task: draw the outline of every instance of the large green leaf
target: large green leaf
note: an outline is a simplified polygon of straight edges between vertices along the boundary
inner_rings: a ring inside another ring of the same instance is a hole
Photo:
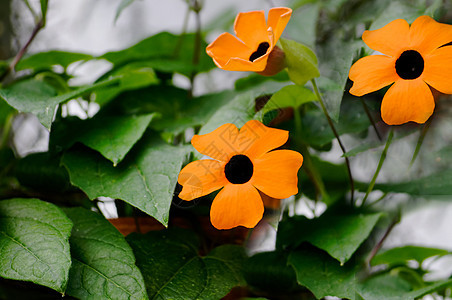
[[[343,264],[349,260],[353,254],[369,235],[379,219],[381,215],[379,212],[374,214],[326,214],[314,219],[308,219],[303,216],[297,216],[280,222],[278,230],[277,243],[280,247],[285,246],[290,246],[295,247],[299,245],[303,242],[308,242],[319,248],[324,250]]]
[[[56,91],[49,85],[41,81],[33,80],[25,80],[17,83],[5,89],[0,89],[0,96],[11,106],[21,112],[27,112],[35,114],[43,125],[48,128],[50,128],[57,105],[56,103],[51,103],[50,99],[56,95]]]
[[[178,72],[189,76],[193,71],[200,72],[208,71],[214,67],[212,60],[204,51],[200,51],[200,57],[199,64],[193,65],[193,53],[195,49],[195,34],[186,34],[179,36],[166,32],[162,32],[145,39],[134,45],[129,48],[120,51],[107,53],[100,57],[108,60],[118,66],[134,61],[147,61],[147,65],[153,67],[154,69],[166,72]],[[204,41],[201,41],[200,49],[205,49],[207,45]]]
[[[71,261],[69,250],[69,237],[72,227],[72,223],[59,208],[52,204],[35,199],[18,199],[13,199],[0,201],[0,276],[4,278],[33,282],[40,285],[46,286],[64,294],[66,288]]]
[[[284,87],[273,95],[264,107],[263,106],[262,113],[264,114],[272,110],[285,108],[288,107],[292,107],[297,110],[302,104],[310,102],[317,100],[315,94],[310,90],[304,87],[297,85],[289,85]]]
[[[53,50],[54,51],[42,52],[28,56],[19,61],[15,68],[17,70],[32,69],[36,71],[51,69],[52,66],[57,65],[61,66],[65,69],[72,63],[79,61],[84,61],[92,59],[92,56],[87,54],[68,52]]]
[[[444,255],[451,254],[451,252],[447,250],[442,249],[414,246],[408,245],[410,246],[406,246],[389,249],[375,256],[371,261],[372,265],[387,264],[394,264],[405,263],[410,260],[415,260],[421,264],[424,260],[430,257],[435,256],[440,256]]]
[[[187,155],[187,148],[171,146],[163,142],[156,133],[146,133],[128,156],[119,164],[115,167],[108,161],[95,152],[83,147],[73,149],[64,154],[61,162],[68,170],[72,184],[80,188],[92,199],[103,196],[122,200],[138,208],[153,217],[166,226],[168,222],[169,210],[177,180],[178,174]]]
[[[199,242],[192,232],[177,230],[150,232],[146,235],[132,234],[128,236],[127,240],[132,247],[137,258],[137,264],[143,272],[149,297],[155,299],[220,299],[228,293],[235,286],[244,285],[244,280],[242,276],[242,265],[246,256],[242,247],[229,245],[220,246],[212,251],[206,256],[200,257],[198,253]]]
[[[341,104],[344,93],[345,87],[348,77],[349,70],[361,44],[359,43],[344,39],[343,34],[338,28],[338,32],[331,34],[327,40],[322,44],[317,46],[316,49],[319,61],[319,68],[322,78],[318,81],[318,85],[328,112],[333,120],[338,122],[341,109]]]
[[[72,221],[74,225],[70,239],[72,262],[67,290],[68,295],[82,299],[147,299],[144,281],[139,269],[135,264],[135,258],[132,250],[123,237],[109,222],[100,215],[82,208],[67,208],[63,210]]]
[[[274,251],[272,252],[263,252],[255,254],[247,260],[244,266],[244,275],[248,284],[263,291],[275,294],[276,293],[282,293],[286,294],[298,288],[298,284],[296,278],[293,268],[287,265],[288,252],[284,251]]]
[[[295,83],[302,86],[307,82],[312,79],[320,75],[317,65],[317,58],[314,52],[306,46],[291,40],[280,39],[285,55],[288,72],[290,79]]]
[[[69,147],[76,142],[80,142],[93,149],[99,152],[106,158],[113,162],[115,166],[119,163],[142,136],[149,124],[156,114],[152,114],[135,116],[116,116],[101,114],[96,115],[93,119],[81,120],[77,118],[63,120],[55,124],[52,133],[52,147]]]
[[[246,122],[254,118],[255,114],[255,102],[256,94],[253,92],[247,92],[237,96],[231,101],[217,110],[211,117],[207,122],[201,129],[199,134],[205,134],[211,132],[220,126],[224,124],[229,123],[235,124],[238,128],[242,127]]]
[[[452,170],[445,170],[420,178],[411,180],[406,182],[398,183],[394,183],[376,184],[374,189],[377,189],[386,192],[404,193],[416,196],[450,196],[452,193]]]
[[[104,110],[115,114],[119,111],[126,115],[133,114],[147,114],[157,112],[162,116],[152,122],[150,126],[156,130],[175,134],[179,134],[188,128],[205,124],[221,107],[230,102],[230,99],[234,97],[234,92],[230,91],[224,91],[219,93],[209,94],[190,99],[186,90],[164,85],[158,85],[123,93],[113,101],[106,106]]]
[[[321,299],[327,296],[332,296],[349,299],[355,299],[355,292],[357,283],[356,276],[356,267],[349,263],[342,266],[335,260],[319,250],[308,248],[293,251],[289,256],[288,263],[294,268],[296,275],[299,284],[306,287],[315,295],[317,299]]]
[[[378,275],[357,285],[357,292],[364,300],[379,300],[383,299],[388,300],[411,300],[420,298],[425,295],[433,292],[449,285],[452,283],[452,279],[435,282],[428,285],[422,288],[413,290],[409,283],[401,278],[390,274],[385,274],[381,275]]]
[[[103,89],[99,89],[95,94],[95,101],[101,106],[105,104],[116,97],[122,92],[129,90],[133,90],[145,87],[154,84],[158,83],[159,81],[154,71],[150,65],[146,62],[132,62],[111,71],[101,77],[119,77],[119,86],[110,87]]]
[[[42,124],[48,129],[50,129],[56,109],[59,103],[64,102],[77,97],[83,94],[108,85],[115,84],[118,82],[118,78],[114,78],[91,85],[78,88],[73,91],[57,96],[55,90],[49,85],[43,82],[32,79],[21,81],[5,89],[0,89],[0,96],[10,105],[19,111],[32,113],[36,115]]]
[[[319,14],[319,3],[314,3],[309,5],[304,5],[304,6],[294,10],[290,21],[287,25],[284,31],[284,35],[289,37],[293,39],[310,47],[314,47],[315,46],[318,16]],[[306,2],[316,2],[313,0],[303,0]],[[290,7],[294,8],[292,5]]]

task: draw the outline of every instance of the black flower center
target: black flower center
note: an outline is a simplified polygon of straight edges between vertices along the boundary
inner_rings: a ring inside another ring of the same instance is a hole
[[[250,159],[245,155],[236,155],[232,157],[226,165],[224,170],[226,178],[230,182],[234,184],[242,184],[248,182],[251,178],[253,174],[253,165]]]
[[[403,52],[397,60],[395,64],[396,71],[399,76],[403,79],[408,79],[406,80],[414,79],[418,78],[422,73],[424,69],[424,61],[420,53],[416,51],[412,50],[408,50]]]
[[[252,62],[265,54],[270,46],[269,43],[265,42],[261,42],[263,43],[260,43],[257,50],[251,54],[251,55],[249,59]]]

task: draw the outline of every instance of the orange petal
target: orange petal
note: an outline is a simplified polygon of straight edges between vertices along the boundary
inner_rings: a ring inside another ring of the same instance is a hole
[[[241,58],[247,60],[247,62],[254,50],[248,48],[245,44],[229,33],[222,33],[217,39],[207,46],[206,51],[209,56],[211,56],[218,67],[223,68],[228,62],[232,58]]]
[[[252,184],[258,189],[269,196],[274,198],[281,199],[287,198],[298,193],[298,176],[297,178],[298,171],[302,164],[303,158],[301,154],[295,151],[289,150],[277,150],[265,154],[258,159],[253,160],[254,172],[250,182]]]
[[[234,124],[227,123],[221,126],[215,130],[207,134],[201,135],[197,135],[193,136],[191,142],[195,149],[201,153],[215,159],[225,162],[229,161],[229,158],[238,152],[238,148],[236,144],[239,132],[237,128]]]
[[[230,229],[234,227],[241,226],[251,228],[255,227],[262,218],[264,211],[263,203],[258,191],[249,182],[244,184],[229,184],[225,186],[215,198],[212,204],[210,214],[212,225],[218,229]]]
[[[429,55],[424,58],[425,62],[425,66],[423,76],[424,81],[440,92],[448,94],[452,94],[452,46],[445,46],[435,50]]]
[[[349,74],[350,79],[353,81],[353,85],[349,92],[356,96],[361,96],[380,89],[390,84],[399,79],[395,69],[395,60],[394,58],[382,55],[372,55],[359,59],[351,68]]]
[[[265,17],[264,11],[250,11],[252,12],[239,13],[235,19],[234,28],[237,37],[245,43],[253,52],[257,50],[260,43],[264,42],[268,42],[272,47],[273,43],[269,38]]]
[[[269,10],[267,24],[267,26],[272,28],[273,29],[274,39],[274,44],[278,41],[287,24],[288,23],[292,13],[292,9],[284,7],[277,7]]]
[[[383,121],[389,125],[398,125],[413,121],[417,123],[425,123],[432,114],[434,110],[435,104],[433,96],[431,91],[427,84],[420,78],[413,80],[399,80],[388,90],[383,99],[381,107],[381,113]]]
[[[228,183],[224,173],[224,164],[215,160],[205,159],[192,162],[183,168],[179,174],[178,181],[183,187],[182,191],[180,192],[179,197],[184,200],[191,200],[208,194],[219,189]]]
[[[253,61],[253,62],[239,58],[231,58],[226,64],[221,67],[223,70],[232,71],[247,71],[260,72],[264,70],[267,64],[268,57],[270,53],[271,52],[267,52],[266,54]],[[217,66],[219,66],[218,64],[217,62]]]
[[[437,48],[446,44],[452,41],[452,25],[444,24],[436,22],[435,20],[428,16],[420,16],[412,23],[409,34],[410,41],[409,45],[413,48],[417,50],[424,56],[430,53]]]
[[[256,120],[251,120],[246,123],[241,129],[239,133],[238,142],[239,152],[244,153],[251,158],[257,158],[269,151],[281,146],[288,140],[289,135],[288,131],[268,127]]]
[[[362,36],[363,41],[372,49],[391,56],[398,56],[408,44],[409,25],[404,19],[398,19],[391,22],[385,26],[379,29],[370,31],[365,31]]]

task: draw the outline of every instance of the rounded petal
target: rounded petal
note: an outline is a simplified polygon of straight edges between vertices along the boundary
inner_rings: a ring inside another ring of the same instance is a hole
[[[256,51],[260,43],[267,42],[271,45],[274,43],[269,39],[265,17],[264,11],[251,11],[249,12],[239,13],[235,19],[234,28],[237,37],[245,43],[248,47],[252,49],[252,52]]]
[[[292,13],[292,9],[285,7],[276,7],[270,9],[268,15],[267,26],[272,28],[274,36],[274,44],[278,41],[281,35],[290,19]]]
[[[212,225],[218,229],[230,229],[234,227],[241,226],[251,228],[255,227],[262,218],[264,211],[264,205],[258,191],[251,184],[248,183],[244,184],[229,184],[225,186],[215,198],[212,204],[210,214]]]
[[[391,22],[385,26],[379,29],[370,31],[365,31],[362,36],[363,41],[372,49],[380,52],[387,55],[394,56],[398,56],[408,44],[409,24],[404,19],[398,19]]]
[[[262,71],[266,68],[268,57],[270,53],[271,52],[267,52],[266,54],[260,57],[254,61],[252,63],[251,61],[240,58],[232,58],[225,64],[221,67],[221,69],[229,71],[247,71],[260,72]],[[217,66],[219,66],[220,65],[216,62]]]
[[[298,193],[298,171],[302,164],[303,158],[301,154],[295,151],[289,150],[276,150],[263,155],[261,158],[253,160],[254,172],[250,182],[258,189],[269,196],[274,198],[281,199],[287,198]]]
[[[452,46],[446,46],[435,50],[429,55],[424,58],[425,62],[425,66],[423,76],[424,81],[437,90],[443,93],[452,94]]]
[[[400,125],[412,121],[418,123],[425,123],[432,114],[434,110],[435,104],[433,96],[431,91],[427,84],[420,78],[413,80],[399,80],[388,90],[383,99],[381,107],[381,115],[384,122],[389,125]]]
[[[436,22],[435,20],[428,16],[420,16],[412,23],[409,34],[410,42],[409,46],[417,50],[424,56],[430,53],[437,48],[449,43],[452,42],[452,25],[444,24]]]
[[[353,81],[353,85],[349,92],[356,96],[361,96],[380,89],[390,84],[399,79],[395,69],[395,58],[382,55],[371,55],[360,59],[351,67],[349,74],[350,79]]]
[[[268,127],[256,120],[251,120],[246,123],[240,130],[238,140],[239,152],[245,154],[252,159],[257,158],[266,153],[274,149],[283,145],[287,141],[289,136],[289,132],[285,130],[277,129]]]
[[[224,66],[233,58],[239,58],[243,59],[247,61],[254,50],[248,48],[245,44],[229,33],[222,33],[217,39],[207,46],[206,51],[209,56],[211,56],[218,67],[223,69]]]
[[[234,124],[227,123],[221,126],[215,130],[207,134],[201,135],[197,135],[193,136],[191,142],[195,149],[201,153],[215,159],[225,162],[231,157],[238,152],[238,148],[236,144],[239,132],[237,128]]]
[[[219,189],[228,183],[224,173],[224,163],[208,159],[204,159],[189,163],[188,165],[183,168],[179,174],[178,181],[183,187],[183,188],[178,197],[184,200],[191,200],[208,194]]]

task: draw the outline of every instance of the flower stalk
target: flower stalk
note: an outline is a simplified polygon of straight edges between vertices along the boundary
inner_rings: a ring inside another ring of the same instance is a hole
[[[393,129],[391,129],[390,133],[389,133],[385,147],[382,153],[376,170],[367,190],[365,195],[361,204],[361,207],[363,207],[371,191],[372,191],[375,184],[377,178],[384,162],[386,158],[388,150],[393,138]]]
[[[330,127],[333,132],[334,135],[344,155],[346,152],[346,150],[334,125],[334,124],[329,115],[319,91],[319,90],[315,81],[315,79],[312,79],[311,82],[313,86],[314,90],[315,93],[319,102]],[[349,179],[350,183],[351,197],[351,203],[354,203],[354,182],[348,157],[344,157],[347,169]]]

